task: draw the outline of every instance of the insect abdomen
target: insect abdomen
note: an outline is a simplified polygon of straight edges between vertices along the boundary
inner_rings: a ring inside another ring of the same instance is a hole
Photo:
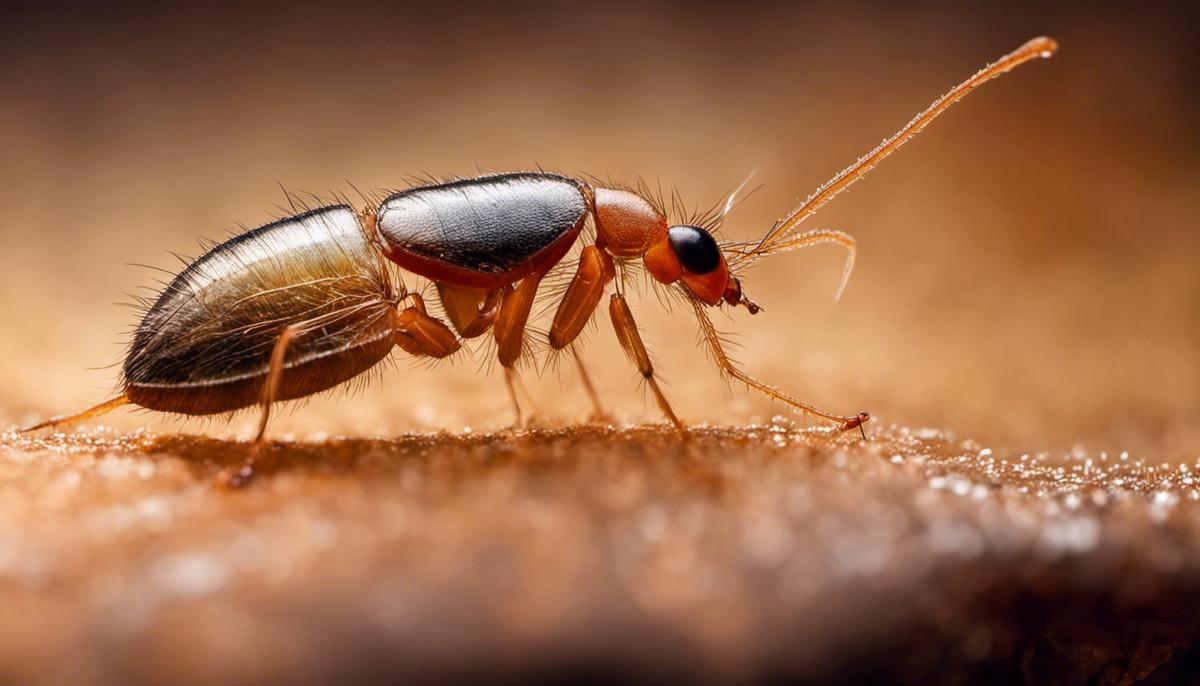
[[[320,208],[255,229],[222,243],[191,264],[170,283],[140,323],[124,365],[125,392],[132,402],[150,409],[196,415],[228,412],[257,404],[269,367],[271,353],[286,326],[300,327],[289,346],[278,396],[279,401],[306,396],[335,386],[374,366],[392,350],[393,311],[388,302],[390,288],[378,258],[351,207],[339,205]]]
[[[376,225],[389,249],[388,257],[410,271],[441,283],[468,288],[494,288],[512,283],[535,271],[541,271],[561,259],[580,231],[589,206],[581,183],[567,177],[541,172],[497,175],[409,189],[389,196],[378,209]]]

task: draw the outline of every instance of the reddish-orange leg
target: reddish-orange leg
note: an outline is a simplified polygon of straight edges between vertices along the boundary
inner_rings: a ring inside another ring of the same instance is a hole
[[[394,324],[394,339],[397,346],[414,355],[432,357],[438,359],[446,358],[460,349],[461,344],[450,328],[440,321],[428,315],[424,302],[419,294],[409,293],[404,297],[413,301],[412,305],[396,313]]]
[[[485,291],[461,288],[439,283],[437,287],[440,300],[452,325],[464,339],[474,338],[485,333],[492,324],[496,316],[496,308],[500,299],[501,291],[497,290]]]
[[[707,315],[698,304],[695,309],[703,334],[718,365],[725,374],[772,398],[779,400],[801,411],[806,415],[810,414],[837,423],[842,431],[859,428],[865,440],[866,436],[862,425],[870,419],[870,414],[864,411],[852,416],[846,416],[834,414],[802,401],[774,387],[759,381],[738,368],[723,348],[718,333]]]
[[[273,348],[267,375],[262,388],[260,403],[262,410],[258,427],[249,455],[242,465],[235,470],[222,473],[220,480],[228,486],[236,488],[244,486],[253,478],[255,465],[265,443],[265,434],[273,404],[277,401],[286,367],[286,356],[292,342],[316,321],[288,326],[282,331]],[[423,300],[417,293],[410,293],[403,299],[412,299],[412,305],[395,313],[393,337],[396,345],[413,354],[442,358],[456,352],[460,345],[452,331],[441,322],[428,316]]]
[[[623,295],[615,293],[610,296],[609,313],[618,339],[622,347],[633,362],[654,394],[660,409],[670,422],[680,431],[686,431],[686,427],[675,414],[657,382],[651,360],[638,331],[636,323]]]
[[[592,245],[583,248],[576,272],[556,311],[549,335],[550,346],[557,351],[569,346],[576,363],[582,383],[592,403],[594,419],[603,421],[606,417],[597,394],[577,349],[571,344],[580,334],[592,316],[606,287],[616,274],[612,258],[602,250]]]
[[[499,297],[499,306],[492,326],[494,338],[497,344],[498,359],[505,370],[505,381],[515,410],[517,426],[523,425],[523,417],[517,395],[517,388],[520,382],[514,367],[521,356],[524,345],[525,329],[539,285],[544,274],[529,274],[514,287],[507,287],[501,290]]]
[[[287,351],[292,341],[303,330],[297,325],[291,325],[284,329],[274,345],[269,364],[269,370],[263,385],[260,398],[261,413],[257,431],[248,456],[240,466],[232,471],[226,470],[219,475],[219,481],[232,488],[239,488],[248,484],[254,474],[254,467],[261,451],[272,405],[276,400],[284,368]]]

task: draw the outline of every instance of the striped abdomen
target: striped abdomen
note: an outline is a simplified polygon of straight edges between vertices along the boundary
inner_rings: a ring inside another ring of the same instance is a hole
[[[353,210],[343,204],[321,208],[254,229],[219,245],[192,263],[169,284],[139,324],[123,368],[126,394],[132,402],[151,409],[195,415],[219,413],[247,407],[258,403],[275,343],[288,325],[301,327],[289,346],[277,400],[295,399],[331,388],[365,371],[387,356],[393,344],[393,309],[388,303],[391,288],[373,245],[369,243]]]

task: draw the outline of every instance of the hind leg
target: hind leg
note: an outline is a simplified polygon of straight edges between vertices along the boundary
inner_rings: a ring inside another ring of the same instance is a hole
[[[235,488],[246,486],[254,475],[254,466],[263,447],[266,428],[270,417],[271,407],[278,395],[288,349],[293,339],[301,332],[302,328],[296,325],[290,325],[285,328],[276,342],[271,355],[268,373],[260,397],[261,415],[257,431],[248,457],[239,468],[231,472],[223,472],[220,478],[227,485]]]

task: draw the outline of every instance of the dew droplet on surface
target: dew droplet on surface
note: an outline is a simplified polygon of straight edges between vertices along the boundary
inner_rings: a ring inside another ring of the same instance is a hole
[[[1157,507],[1170,508],[1177,504],[1179,499],[1177,493],[1170,491],[1158,491],[1153,494],[1151,501],[1153,505]]]

